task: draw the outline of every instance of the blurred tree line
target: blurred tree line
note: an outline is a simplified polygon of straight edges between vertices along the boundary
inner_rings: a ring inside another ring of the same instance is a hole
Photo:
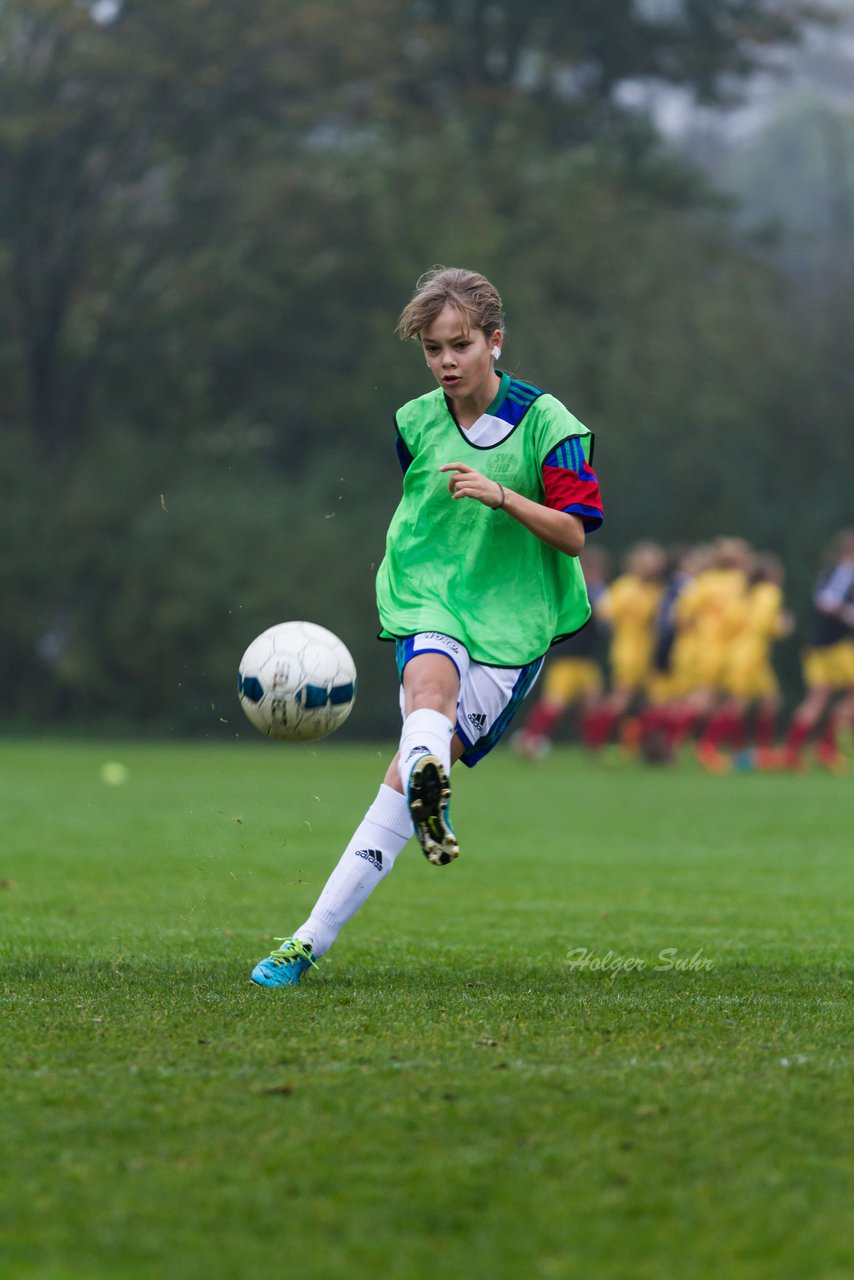
[[[817,6],[761,0],[527,0],[288,0],[124,0],[1,0],[0,14],[0,342],[2,655],[9,678],[0,690],[5,725],[80,725],[227,736],[245,729],[233,692],[237,659],[255,634],[274,621],[306,616],[339,632],[356,655],[362,686],[353,732],[382,733],[396,722],[391,651],[377,643],[372,581],[400,486],[390,423],[397,404],[430,388],[421,358],[393,337],[394,322],[421,272],[435,263],[475,266],[497,281],[510,316],[504,366],[558,394],[594,431],[608,517],[601,538],[616,557],[637,536],[682,543],[735,532],[783,555],[802,598],[824,542],[852,517],[849,418],[852,400],[850,243],[830,284],[791,279],[780,266],[772,239],[745,236],[729,207],[684,159],[664,147],[646,116],[621,104],[620,85],[641,78],[685,86],[706,104],[724,103],[768,47],[795,40]]]

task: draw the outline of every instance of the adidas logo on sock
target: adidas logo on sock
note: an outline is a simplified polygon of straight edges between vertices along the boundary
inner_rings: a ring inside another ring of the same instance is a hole
[[[417,756],[426,754],[430,754],[430,749],[424,745],[412,747],[406,758],[407,762]]]
[[[383,861],[382,852],[377,849],[364,849],[355,851],[355,856],[365,859],[379,871],[383,871]]]
[[[485,726],[487,717],[485,713],[470,713],[467,717],[468,721],[479,731],[483,730]]]

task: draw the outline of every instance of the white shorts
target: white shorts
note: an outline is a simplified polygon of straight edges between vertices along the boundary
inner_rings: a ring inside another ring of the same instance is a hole
[[[537,679],[544,661],[541,657],[521,667],[503,667],[480,664],[471,660],[469,653],[460,642],[442,633],[425,632],[395,640],[396,661],[401,682],[407,662],[417,655],[430,652],[444,653],[455,664],[460,677],[460,690],[457,707],[456,731],[465,748],[460,760],[471,768],[494,747],[505,733],[525,697]],[[401,683],[400,702],[402,715],[405,707],[404,693]]]

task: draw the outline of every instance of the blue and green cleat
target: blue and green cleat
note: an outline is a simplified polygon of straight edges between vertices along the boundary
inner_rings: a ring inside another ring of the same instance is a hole
[[[251,974],[251,982],[266,987],[297,986],[302,975],[309,967],[319,968],[313,956],[311,946],[294,937],[276,939],[281,945],[255,967]]]
[[[425,754],[418,759],[411,772],[408,789],[408,803],[416,834],[425,857],[434,865],[446,865],[459,856],[459,846],[448,816],[451,792],[447,773],[440,760],[432,754]]]

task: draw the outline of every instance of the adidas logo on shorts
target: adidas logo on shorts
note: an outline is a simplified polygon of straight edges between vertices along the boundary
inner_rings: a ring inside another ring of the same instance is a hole
[[[468,720],[478,732],[482,732],[486,723],[486,717],[485,713],[469,713],[467,717]]]
[[[365,859],[379,871],[383,871],[383,862],[382,851],[375,849],[364,849],[355,851],[355,856]]]

